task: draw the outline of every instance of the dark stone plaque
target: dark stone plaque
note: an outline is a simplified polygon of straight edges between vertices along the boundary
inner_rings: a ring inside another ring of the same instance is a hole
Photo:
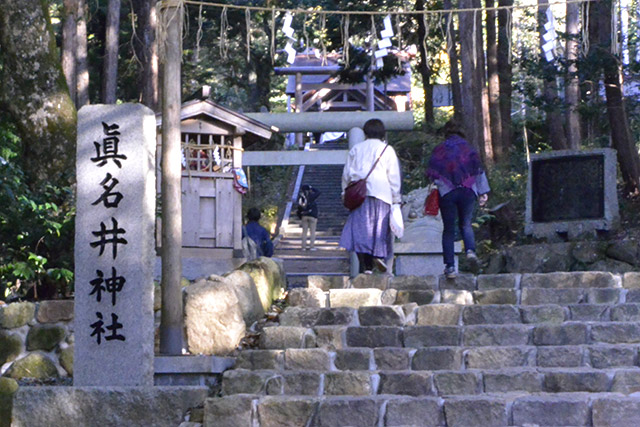
[[[533,222],[544,222],[565,221],[585,219],[602,219],[605,215],[604,199],[605,199],[604,155],[582,155],[532,160],[531,169],[531,177],[532,189],[531,198],[532,218]]]

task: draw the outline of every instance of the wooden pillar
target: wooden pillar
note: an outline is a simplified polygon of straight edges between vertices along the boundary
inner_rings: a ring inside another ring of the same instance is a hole
[[[302,73],[295,73],[295,91],[296,113],[298,114],[302,113],[303,104],[302,83]],[[303,134],[299,132],[296,135],[296,145],[301,148],[303,144]]]
[[[170,355],[178,355],[182,354],[183,305],[181,288],[182,268],[181,250],[182,246],[181,176],[181,137],[180,120],[181,98],[181,45],[183,9],[179,4],[171,3],[162,10],[162,24],[166,32],[162,98],[162,180],[161,186],[162,214],[162,305],[160,329],[160,353]]]

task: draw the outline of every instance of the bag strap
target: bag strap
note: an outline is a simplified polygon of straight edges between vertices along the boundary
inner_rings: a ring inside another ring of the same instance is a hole
[[[368,174],[365,176],[364,180],[366,180],[370,175],[375,168],[380,159],[384,153],[389,144],[386,144],[379,156],[377,158],[370,170]]]

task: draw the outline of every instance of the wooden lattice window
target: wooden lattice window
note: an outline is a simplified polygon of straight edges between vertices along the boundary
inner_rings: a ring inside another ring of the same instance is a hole
[[[220,172],[225,173],[230,172],[233,167],[233,137],[230,136],[194,133],[182,133],[183,163],[183,169],[195,172]]]

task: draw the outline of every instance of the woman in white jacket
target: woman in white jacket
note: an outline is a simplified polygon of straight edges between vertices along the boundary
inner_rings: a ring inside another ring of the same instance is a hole
[[[392,252],[392,235],[389,225],[390,214],[392,204],[401,203],[401,177],[398,159],[394,149],[385,142],[385,127],[380,119],[371,119],[365,123],[363,130],[365,134],[366,140],[355,145],[350,151],[343,171],[342,182],[342,194],[344,198],[344,189],[351,182],[365,178],[378,158],[381,157],[368,177],[366,182],[367,196],[363,204],[351,212],[343,229],[340,241],[340,246],[346,249],[357,253],[360,266],[360,272],[370,274],[375,266],[380,272],[385,272],[387,268],[384,261]]]

